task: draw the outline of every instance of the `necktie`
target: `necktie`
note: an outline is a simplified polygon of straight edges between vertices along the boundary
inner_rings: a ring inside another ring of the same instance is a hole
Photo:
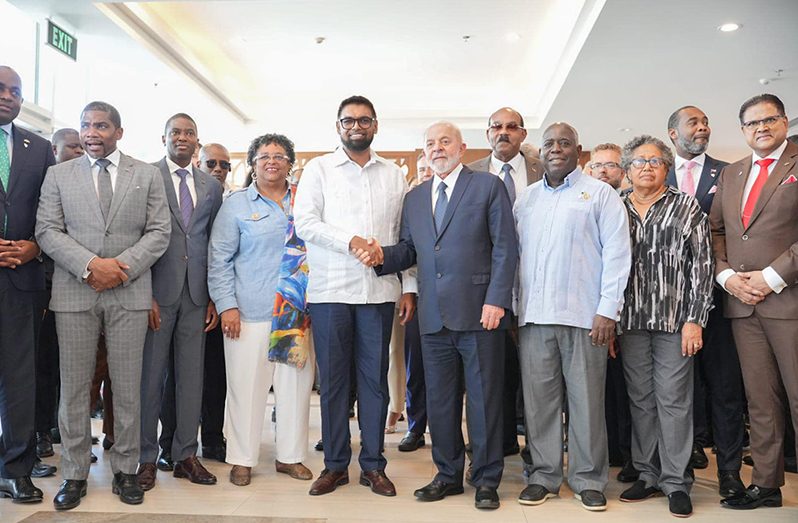
[[[755,164],[759,166],[759,172],[743,208],[742,221],[744,228],[748,227],[753,212],[762,189],[768,178],[768,167],[776,160],[771,158],[769,159],[762,159],[755,162]]]
[[[176,169],[176,173],[180,179],[179,188],[179,202],[183,223],[185,227],[188,227],[193,213],[194,206],[190,191],[189,190],[186,178],[189,173],[187,169]]]
[[[5,129],[0,129],[0,180],[2,183],[3,188],[7,193],[8,189],[8,184],[10,173],[10,159],[7,144],[7,134]]]
[[[682,180],[682,192],[683,192],[692,196],[695,196],[696,190],[695,179],[693,173],[693,169],[697,164],[692,160],[685,163],[686,171]]]
[[[98,179],[98,196],[103,216],[106,221],[108,220],[113,194],[113,190],[111,182],[110,174],[107,168],[111,163],[111,161],[105,158],[97,160],[95,164],[99,166]]]
[[[436,202],[434,213],[434,219],[437,233],[441,229],[446,210],[448,199],[446,193],[447,186],[445,182],[441,182],[438,187],[438,196]]]
[[[508,193],[510,199],[511,205],[515,203],[516,195],[515,185],[510,173],[511,169],[511,164],[506,163],[502,166],[501,170],[504,175],[504,179],[503,180]]]

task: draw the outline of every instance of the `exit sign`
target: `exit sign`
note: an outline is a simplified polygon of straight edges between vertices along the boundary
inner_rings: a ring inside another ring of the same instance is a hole
[[[77,38],[67,32],[52,22],[48,20],[47,43],[56,49],[76,61],[77,53]]]

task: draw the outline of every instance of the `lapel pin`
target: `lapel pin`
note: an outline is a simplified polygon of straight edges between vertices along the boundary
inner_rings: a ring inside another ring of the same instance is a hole
[[[590,199],[590,194],[586,192],[581,192],[579,198],[582,200],[586,201]]]
[[[23,144],[24,148],[28,148],[30,144],[30,141],[27,139],[23,139]]]
[[[743,174],[741,170],[738,174],[738,176],[741,176]]]
[[[714,178],[716,175],[717,170],[713,168],[710,172],[710,176]]]
[[[259,213],[253,213],[251,217],[254,221],[255,220],[259,219],[260,216]]]

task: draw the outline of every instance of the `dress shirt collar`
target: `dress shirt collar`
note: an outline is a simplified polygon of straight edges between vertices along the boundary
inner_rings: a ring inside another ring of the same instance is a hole
[[[703,169],[706,159],[706,153],[702,153],[691,160],[685,159],[678,155],[675,156],[675,160],[674,171],[680,171],[687,162],[690,161],[694,162],[698,168],[693,171],[694,174],[700,174]]]
[[[343,147],[339,145],[333,153],[333,162],[335,167],[340,167],[348,162],[352,163],[360,168],[360,166],[349,157]],[[368,165],[384,160],[376,154],[371,148],[370,151],[370,159],[361,169],[365,169]]]
[[[186,167],[182,167],[177,164],[171,160],[167,155],[165,158],[168,167],[171,174],[176,174],[177,169],[184,169],[188,171],[188,176],[193,178],[193,170],[190,162]]]
[[[0,125],[0,129],[4,130],[6,134],[2,136],[7,137],[12,136],[12,127],[13,123],[11,122],[9,123],[4,125]]]
[[[582,175],[581,169],[577,166],[575,170],[568,174],[565,178],[562,185],[555,187],[550,186],[547,179],[548,173],[544,174],[543,181],[543,187],[550,191],[555,191],[564,187],[570,187],[576,184]]]
[[[247,192],[247,199],[254,201],[260,198],[266,201],[272,201],[263,195],[258,191],[255,180],[246,188]],[[290,193],[292,186],[286,180],[287,193]]]
[[[523,155],[519,152],[509,161],[505,162],[499,159],[495,155],[491,155],[490,164],[490,168],[492,173],[500,174],[502,172],[502,168],[505,163],[510,164],[512,168],[512,172],[519,173],[524,163],[524,159]]]
[[[768,158],[777,160],[774,164],[779,160],[787,146],[787,140],[783,140],[785,141],[775,150],[771,153],[765,157],[760,157],[756,152],[752,152],[752,164],[759,160]]]
[[[120,162],[121,154],[118,148],[111,153],[104,157],[109,160],[114,167],[118,167]],[[93,168],[99,158],[98,159],[92,158],[89,155],[90,166]]]
[[[432,193],[435,194],[438,189],[439,183],[446,182],[447,190],[451,190],[455,185],[459,176],[462,171],[463,167],[462,162],[455,167],[453,171],[448,174],[443,181],[436,173],[432,179]]]

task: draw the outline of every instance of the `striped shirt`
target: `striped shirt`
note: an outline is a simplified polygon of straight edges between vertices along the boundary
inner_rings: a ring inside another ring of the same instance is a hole
[[[625,305],[621,319],[621,329],[626,330],[651,330],[677,333],[685,322],[697,323],[705,328],[712,305],[713,275],[713,261],[708,220],[695,198],[669,186],[663,194],[649,209],[644,220],[640,216],[630,200],[631,191],[624,195],[623,200],[629,215],[632,250],[632,267],[629,281],[625,294]]]

